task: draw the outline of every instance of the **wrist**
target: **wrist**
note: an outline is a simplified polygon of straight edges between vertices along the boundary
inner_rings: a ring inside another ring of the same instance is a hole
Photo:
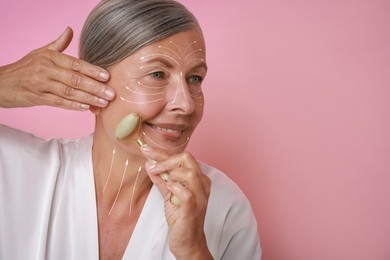
[[[206,243],[203,244],[196,248],[194,248],[185,252],[180,252],[179,254],[175,254],[176,260],[213,260],[213,258],[208,248]]]

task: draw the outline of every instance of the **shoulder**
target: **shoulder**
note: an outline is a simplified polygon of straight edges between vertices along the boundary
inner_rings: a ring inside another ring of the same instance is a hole
[[[9,164],[12,166],[18,165],[18,167],[25,167],[28,169],[29,165],[36,164],[41,164],[41,167],[53,164],[60,164],[60,161],[65,157],[74,153],[80,145],[88,146],[91,141],[87,138],[71,140],[73,139],[62,139],[56,138],[46,139],[24,131],[0,124],[0,161],[4,164]]]
[[[31,142],[39,142],[37,143],[44,141],[44,139],[37,136],[31,133],[26,132],[6,125],[0,124],[0,139],[2,142],[2,144],[11,144],[16,142],[19,141],[27,142],[27,144]]]
[[[59,143],[54,139],[50,140],[46,140],[35,135],[31,133],[24,132],[24,131],[7,126],[3,125],[0,125],[0,155],[3,160],[10,159],[17,160],[29,159],[34,160],[34,158],[38,159],[42,159],[46,156],[48,151],[58,151]]]
[[[51,138],[49,139],[43,138],[31,133],[2,124],[0,124],[0,145],[15,145],[15,148],[25,148],[29,146],[33,146],[34,148],[38,150],[43,147],[52,145],[57,146],[62,146],[68,148],[76,147],[76,148],[80,145],[89,145],[92,140],[92,136],[87,136],[82,138],[76,139]]]

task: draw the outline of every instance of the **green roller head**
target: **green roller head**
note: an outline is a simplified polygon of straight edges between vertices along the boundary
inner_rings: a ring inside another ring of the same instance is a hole
[[[121,120],[117,126],[115,134],[117,139],[122,139],[130,135],[134,130],[137,127],[140,117],[137,113],[130,113]]]

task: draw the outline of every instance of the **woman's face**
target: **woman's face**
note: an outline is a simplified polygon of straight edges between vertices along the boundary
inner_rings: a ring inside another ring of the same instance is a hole
[[[115,141],[115,129],[122,118],[131,113],[139,113],[142,117],[142,128],[141,135],[148,145],[163,149],[172,154],[180,152],[184,150],[192,134],[202,117],[204,102],[201,85],[207,71],[204,40],[202,34],[197,30],[190,30],[173,35],[163,40],[144,47],[126,59],[108,69],[112,75],[108,84],[116,90],[116,98],[98,117],[109,138]],[[137,133],[133,133],[126,139],[134,141],[137,137]]]

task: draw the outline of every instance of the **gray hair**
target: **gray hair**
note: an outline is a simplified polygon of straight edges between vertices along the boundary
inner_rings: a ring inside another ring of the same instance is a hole
[[[196,28],[201,30],[198,22],[191,12],[186,9],[182,4],[172,0],[103,0],[92,10],[85,23],[80,37],[79,48],[79,57],[88,62],[101,67],[106,68],[121,61],[143,47],[173,35],[177,33]]]

